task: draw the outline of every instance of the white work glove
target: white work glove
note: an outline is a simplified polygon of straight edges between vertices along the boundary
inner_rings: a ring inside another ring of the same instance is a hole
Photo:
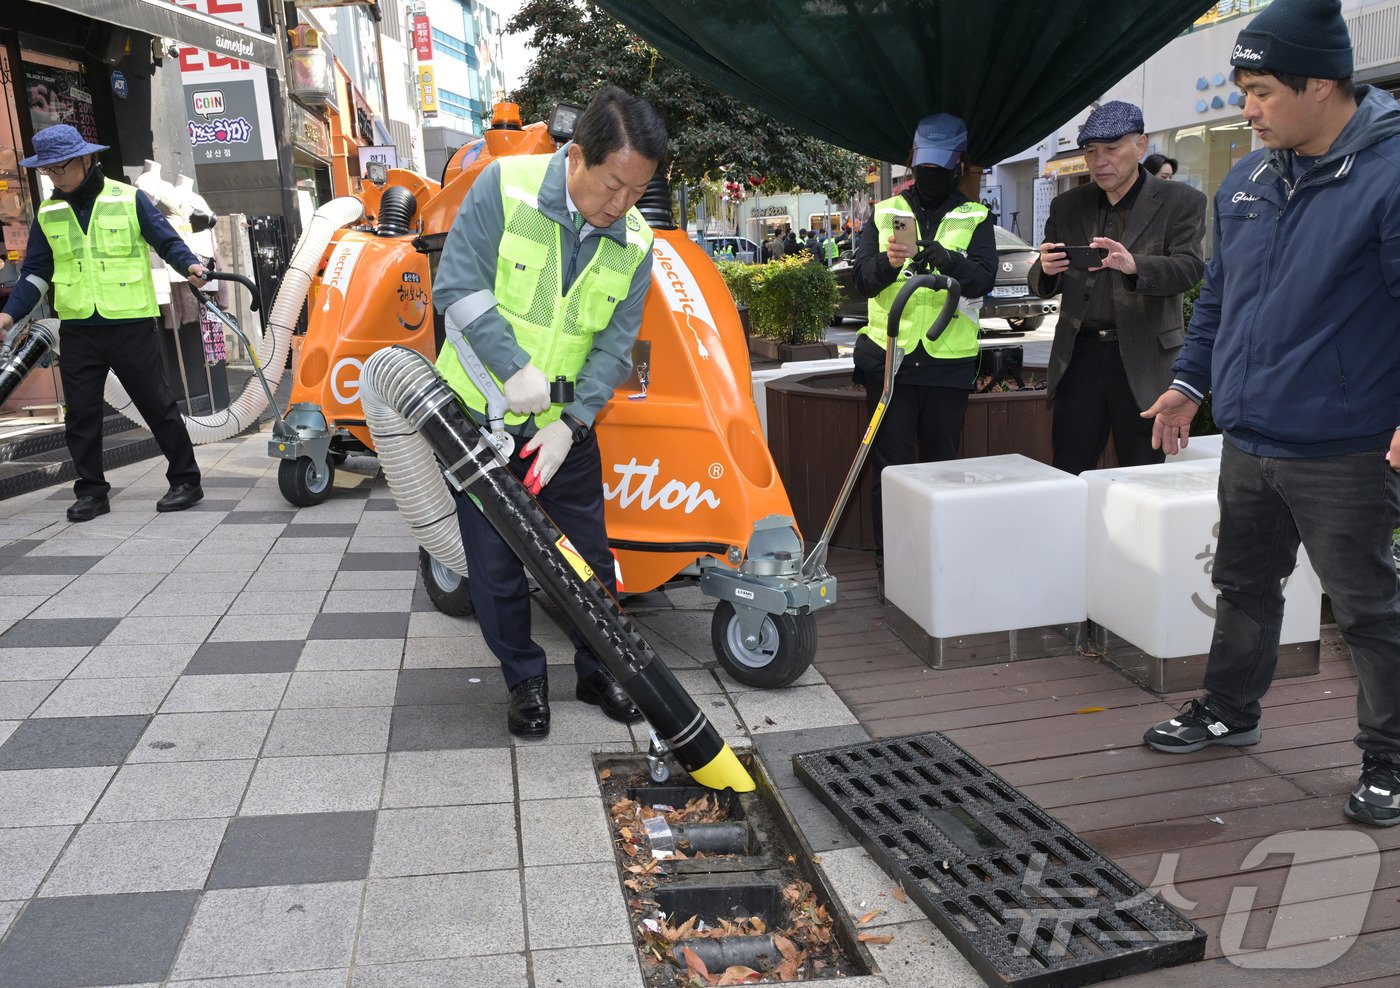
[[[537,495],[550,481],[564,461],[573,445],[573,431],[563,420],[556,420],[541,428],[525,445],[519,454],[522,459],[527,459],[532,453],[536,454],[535,460],[524,478],[524,486],[533,495]]]
[[[536,414],[547,410],[550,406],[549,386],[545,374],[531,363],[507,379],[503,385],[503,391],[509,410],[514,413],[523,415]]]

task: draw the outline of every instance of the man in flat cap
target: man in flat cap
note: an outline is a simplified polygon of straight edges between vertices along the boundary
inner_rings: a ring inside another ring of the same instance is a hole
[[[1361,774],[1343,810],[1350,819],[1372,826],[1400,825],[1400,587],[1391,548],[1392,533],[1400,524],[1400,226],[1400,105],[1385,91],[1352,83],[1352,46],[1338,0],[1276,0],[1242,30],[1233,49],[1234,81],[1246,95],[1242,113],[1263,145],[1231,169],[1215,196],[1214,251],[1171,385],[1145,414],[1154,420],[1154,443],[1169,452],[1186,443],[1192,418],[1207,393],[1224,436],[1219,485],[1220,533],[1211,576],[1218,593],[1214,636],[1205,675],[1205,695],[1188,703],[1177,717],[1148,729],[1144,741],[1155,750],[1184,754],[1210,745],[1247,746],[1260,741],[1261,703],[1275,672],[1284,605],[1281,583],[1293,571],[1300,543],[1320,578],[1356,667]]]
[[[1141,110],[1132,104],[1115,100],[1095,108],[1077,136],[1093,182],[1067,191],[1053,199],[1039,255],[1028,276],[1031,289],[1042,298],[1063,294],[1048,372],[1048,394],[1053,400],[1053,465],[1074,475],[1096,466],[1111,433],[1121,466],[1161,463],[1164,454],[1153,447],[1151,426],[1139,416],[1172,380],[1171,366],[1184,338],[1182,295],[1202,277],[1205,195],[1187,184],[1151,177],[1139,163],[1148,148]],[[1100,256],[1085,260],[1086,251],[1065,252],[1065,246],[1100,248]]]

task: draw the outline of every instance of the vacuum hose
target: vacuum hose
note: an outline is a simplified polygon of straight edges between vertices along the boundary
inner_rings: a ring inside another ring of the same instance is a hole
[[[389,237],[405,235],[409,232],[409,224],[417,209],[416,198],[410,190],[402,186],[389,186],[383,190],[380,202],[377,232],[378,236]]]
[[[352,197],[339,197],[318,208],[299,241],[270,312],[264,314],[264,330],[255,359],[266,372],[268,388],[275,392],[284,369],[290,342],[317,267],[332,237],[337,230],[363,217],[363,203]],[[241,395],[224,410],[200,416],[184,416],[191,440],[196,445],[222,441],[235,435],[256,422],[268,404],[267,395],[254,377],[250,377]],[[144,428],[146,424],[115,374],[109,374],[103,397],[118,412]]]
[[[367,422],[396,500],[415,532],[447,524],[450,497],[441,478],[437,484],[442,493],[425,490],[437,466],[422,462],[433,452],[461,490],[473,497],[487,520],[536,579],[697,783],[718,790],[753,791],[754,781],[693,700],[645,640],[595,574],[579,559],[562,535],[455,400],[454,395],[420,354],[396,345],[374,353],[366,363],[360,382]],[[424,445],[403,444],[391,459],[385,459],[382,449],[416,430]],[[412,478],[394,476],[406,463],[418,469]]]
[[[654,175],[637,204],[637,209],[654,230],[673,230],[677,229],[674,217],[672,203],[672,192],[669,178],[659,169]]]
[[[15,349],[0,369],[0,404],[7,400],[27,375],[50,350],[58,351],[58,319],[44,319],[32,323],[25,338]]]

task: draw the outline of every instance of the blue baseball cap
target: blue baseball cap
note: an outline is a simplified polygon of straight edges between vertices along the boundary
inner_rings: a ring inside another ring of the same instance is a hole
[[[73,126],[66,124],[56,124],[34,134],[33,143],[34,155],[19,161],[20,166],[31,168],[50,166],[82,156],[108,150],[108,146],[88,143]]]
[[[1078,146],[1082,148],[1092,142],[1111,143],[1128,134],[1143,134],[1145,130],[1142,112],[1136,105],[1121,101],[1112,101],[1103,104],[1093,110],[1078,132]]]
[[[962,120],[954,115],[944,113],[927,116],[919,121],[914,138],[912,165],[933,165],[952,170],[959,162],[968,145],[967,130]]]

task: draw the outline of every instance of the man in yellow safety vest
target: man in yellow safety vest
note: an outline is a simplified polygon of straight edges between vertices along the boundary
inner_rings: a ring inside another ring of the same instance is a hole
[[[62,355],[59,363],[65,403],[65,437],[77,474],[74,504],[66,511],[69,522],[86,522],[110,511],[102,461],[103,394],[109,370],[116,374],[168,460],[169,491],[155,503],[158,512],[180,511],[203,499],[200,473],[182,415],[164,375],[155,327],[159,311],[148,245],[173,269],[187,276],[192,285],[202,286],[208,273],[150,200],[133,186],[105,177],[95,155],[109,147],[88,142],[71,125],[59,124],[38,132],[33,138],[34,155],[19,162],[51,178],[54,194],[41,203],[30,232],[20,280],[0,316],[0,332],[8,332],[53,287],[53,306],[59,318]]]
[[[461,337],[497,381],[509,407],[505,422],[522,449],[511,466],[596,575],[615,593],[615,570],[605,528],[601,457],[592,425],[615,389],[630,373],[632,347],[639,333],[644,299],[651,282],[652,232],[635,207],[667,153],[667,133],[660,116],[647,102],[609,85],[594,97],[580,119],[573,140],[551,156],[503,157],[489,164],[475,181],[446,239],[433,290],[434,304],[462,328]],[[550,728],[546,656],[530,633],[530,599],[522,564],[467,496],[458,496],[458,512],[470,575],[470,591],[484,639],[502,666],[510,696],[506,726],[515,735],[540,737]],[[576,697],[624,723],[642,716],[582,640],[575,634]],[[438,371],[468,407],[483,414],[487,402],[449,342],[438,358]],[[561,377],[572,385],[572,394],[551,395],[550,383]]]

